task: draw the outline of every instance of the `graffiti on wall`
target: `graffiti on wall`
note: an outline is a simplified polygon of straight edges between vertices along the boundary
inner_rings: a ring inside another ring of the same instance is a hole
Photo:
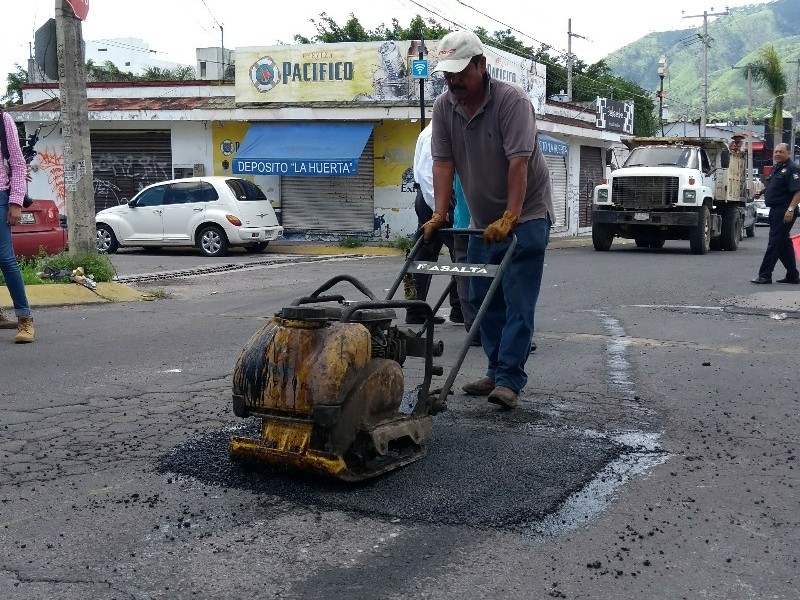
[[[42,171],[47,172],[48,182],[52,190],[54,200],[60,213],[65,214],[66,210],[65,202],[66,196],[63,150],[53,147],[46,147],[43,151],[37,152],[37,156],[31,165],[33,172]]]
[[[93,156],[93,178],[96,210],[100,210],[125,203],[147,186],[172,178],[172,167],[169,161],[161,161],[151,156],[143,155],[119,154],[108,152]]]

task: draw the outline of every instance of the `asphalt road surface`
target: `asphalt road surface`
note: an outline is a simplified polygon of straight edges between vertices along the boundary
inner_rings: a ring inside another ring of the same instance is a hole
[[[549,250],[527,383],[518,409],[508,412],[461,393],[461,385],[484,374],[481,348],[470,348],[445,412],[436,416],[427,458],[370,483],[351,486],[230,462],[226,450],[231,433],[253,432],[254,423],[234,417],[230,407],[231,373],[242,345],[276,311],[338,273],[351,273],[382,297],[403,264],[399,257],[235,255],[216,263],[190,252],[125,252],[113,257],[119,274],[163,298],[155,301],[41,309],[36,312],[37,343],[15,347],[11,332],[0,337],[0,599],[154,599],[158,598],[417,599],[473,598],[734,599],[797,598],[800,545],[798,474],[800,407],[796,383],[798,312],[759,307],[757,299],[797,293],[788,286],[754,286],[747,281],[756,273],[766,242],[766,228],[758,228],[756,238],[744,240],[737,251],[692,256],[685,242],[669,242],[662,251],[617,244],[606,254],[584,247]],[[449,322],[435,330],[446,346],[440,362],[447,374],[465,337],[463,327]],[[403,371],[410,385],[422,371],[410,358]]]

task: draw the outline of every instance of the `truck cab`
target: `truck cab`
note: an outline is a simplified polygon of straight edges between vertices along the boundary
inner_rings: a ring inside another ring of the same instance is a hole
[[[621,168],[612,171],[608,182],[595,188],[592,232],[595,249],[601,251],[609,249],[615,237],[634,239],[639,247],[661,248],[667,239],[689,239],[692,253],[703,254],[710,249],[736,250],[744,226],[749,237],[755,226],[754,210],[747,208],[744,175],[745,156],[739,153],[731,153],[725,140],[705,138],[631,138],[623,141],[631,151]]]

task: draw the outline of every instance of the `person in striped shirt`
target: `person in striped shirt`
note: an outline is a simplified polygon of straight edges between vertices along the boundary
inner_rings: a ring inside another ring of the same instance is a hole
[[[0,312],[0,329],[16,329],[15,343],[29,343],[34,341],[34,329],[33,320],[25,289],[21,271],[13,249],[11,226],[19,224],[22,217],[22,206],[27,184],[27,168],[19,141],[16,125],[8,112],[2,112],[6,134],[5,139],[0,139],[0,144],[7,145],[9,159],[3,162],[3,167],[0,171],[0,267],[12,300],[16,319],[12,320]]]

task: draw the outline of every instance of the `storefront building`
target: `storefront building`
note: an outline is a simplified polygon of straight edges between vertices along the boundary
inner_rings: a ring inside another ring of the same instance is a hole
[[[201,175],[236,175],[258,183],[277,210],[289,239],[391,239],[412,234],[416,228],[412,166],[416,136],[445,82],[438,74],[421,79],[425,105],[420,107],[420,80],[411,76],[411,61],[419,56],[419,42],[378,42],[237,48],[235,83],[212,81],[100,84],[87,85],[96,210],[127,201],[145,186],[165,179]],[[620,139],[618,134],[596,128],[593,115],[577,107],[545,103],[545,66],[487,46],[487,64],[494,77],[518,83],[528,94],[539,118],[539,142],[550,168],[554,196],[553,235],[576,235],[588,227],[582,213],[589,187],[601,182],[604,150]],[[42,123],[29,193],[34,197],[51,198],[65,211],[63,152],[57,84],[31,84],[23,87],[24,104],[11,110],[16,121],[24,123],[28,133]],[[434,56],[435,42],[426,42],[428,56]]]

